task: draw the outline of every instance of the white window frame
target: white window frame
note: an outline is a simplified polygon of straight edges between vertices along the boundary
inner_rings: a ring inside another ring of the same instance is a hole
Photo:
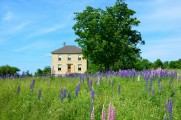
[[[79,64],[78,65],[78,71],[81,71],[82,67],[81,66],[83,65]]]
[[[82,55],[80,53],[78,56],[78,61],[82,60]]]
[[[62,59],[62,55],[60,54],[58,54],[58,61],[61,61]]]
[[[62,69],[62,65],[60,64],[58,64],[58,71],[61,71]]]
[[[70,61],[71,59],[71,55],[68,55],[68,56],[67,60]]]

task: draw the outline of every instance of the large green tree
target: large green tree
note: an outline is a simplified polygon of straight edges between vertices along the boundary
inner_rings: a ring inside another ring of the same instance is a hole
[[[79,46],[83,49],[82,50],[84,57],[93,63],[99,65],[103,65],[105,69],[105,70],[109,70],[111,65],[112,66],[117,62],[121,60],[126,69],[127,67],[130,63],[133,63],[133,60],[140,55],[140,50],[137,45],[140,44],[138,43],[144,44],[144,42],[141,37],[141,35],[139,31],[133,29],[134,26],[139,26],[137,25],[141,22],[134,17],[135,11],[132,10],[128,8],[127,4],[123,1],[121,0],[117,0],[114,6],[110,7],[106,7],[106,9],[104,10],[99,8],[97,9],[90,6],[86,7],[86,9],[82,12],[76,12],[75,14],[75,18],[76,22],[73,27],[75,33],[79,37],[74,41],[78,42]]]
[[[10,75],[19,74],[17,73],[21,70],[19,68],[10,66],[8,65],[3,65],[5,66],[0,66],[0,75],[8,75],[6,74]]]

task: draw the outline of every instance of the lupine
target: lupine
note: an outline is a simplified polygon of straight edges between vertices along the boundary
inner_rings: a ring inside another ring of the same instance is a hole
[[[152,89],[152,79],[154,78],[150,77],[150,86],[149,91],[153,90]]]
[[[94,100],[94,89],[92,87],[91,92],[91,99]]]
[[[32,80],[31,85],[30,83],[30,88],[33,92],[35,81],[35,80]]]
[[[20,90],[20,85],[19,85],[16,93],[19,94]]]
[[[120,84],[118,84],[118,92],[120,95]]]
[[[66,88],[64,88],[63,94],[63,98],[66,98]]]
[[[116,116],[115,109],[111,106],[113,105],[109,104],[108,115],[108,120],[115,120],[115,114]]]
[[[38,100],[40,100],[41,94],[41,90],[39,90],[38,93]]]
[[[106,112],[103,104],[102,113],[102,117],[101,115],[102,119],[102,120],[106,120]]]
[[[77,98],[78,96],[78,94],[80,90],[80,85],[79,83],[76,87],[76,91],[75,92]]]
[[[166,107],[169,114],[169,118],[172,120],[172,114],[173,102],[172,98],[169,98],[171,99],[167,102]]]

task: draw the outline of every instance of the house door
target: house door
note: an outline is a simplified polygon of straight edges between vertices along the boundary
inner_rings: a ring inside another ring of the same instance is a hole
[[[69,63],[67,66],[67,72],[70,73],[71,73],[71,65]]]

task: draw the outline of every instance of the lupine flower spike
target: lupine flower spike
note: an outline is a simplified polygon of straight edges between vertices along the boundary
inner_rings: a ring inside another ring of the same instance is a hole
[[[172,114],[173,102],[172,98],[170,98],[170,99],[166,105],[167,111],[168,111],[170,120],[172,120]]]
[[[38,100],[40,100],[41,94],[41,90],[39,90],[38,93]]]
[[[115,120],[115,114],[116,114],[114,109],[111,104],[109,104],[108,115],[108,120]]]

